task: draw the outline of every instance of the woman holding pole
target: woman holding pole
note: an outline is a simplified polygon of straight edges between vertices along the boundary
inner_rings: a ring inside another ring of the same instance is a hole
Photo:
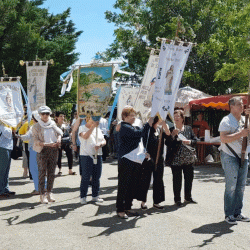
[[[92,175],[92,201],[97,202],[103,202],[103,199],[99,198],[100,180],[102,169],[102,148],[106,143],[103,134],[98,126],[100,122],[96,122],[90,117],[86,117],[86,124],[79,127],[79,137],[81,145],[80,146],[80,165],[82,178],[80,188],[80,204],[86,204],[87,202],[86,198],[87,194],[90,178]]]
[[[151,177],[153,172],[153,207],[160,209],[164,208],[159,204],[165,200],[164,185],[163,180],[164,166],[163,161],[164,163],[163,154],[164,140],[166,137],[166,135],[171,135],[167,124],[163,121],[159,120],[159,116],[155,116],[153,123],[151,128],[147,122],[144,128],[146,129],[144,134],[143,141],[144,146],[148,154],[149,154],[142,164],[142,169],[139,190],[137,198],[138,200],[142,201],[141,206],[142,209],[147,209],[146,201],[147,199],[147,194],[149,189]],[[161,134],[161,129],[164,131]]]

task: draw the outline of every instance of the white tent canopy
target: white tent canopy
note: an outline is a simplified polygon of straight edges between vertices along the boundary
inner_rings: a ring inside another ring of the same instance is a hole
[[[209,95],[201,91],[190,87],[191,86],[188,86],[181,88],[178,90],[175,105],[175,107],[184,108],[185,116],[190,116],[190,111],[189,102],[193,100],[209,97],[211,97],[211,95]]]

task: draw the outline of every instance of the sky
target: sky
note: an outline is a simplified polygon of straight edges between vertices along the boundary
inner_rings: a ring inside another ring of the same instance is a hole
[[[75,52],[79,52],[80,54],[78,62],[75,64],[85,64],[90,62],[97,52],[101,52],[105,51],[114,40],[115,38],[113,35],[115,27],[113,23],[108,23],[105,17],[104,12],[108,10],[114,11],[113,5],[115,4],[116,0],[51,0],[45,0],[44,4],[40,6],[49,10],[49,13],[58,14],[64,12],[69,6],[71,9],[70,19],[74,22],[77,31],[82,30],[83,32],[80,36],[76,44],[76,48]]]

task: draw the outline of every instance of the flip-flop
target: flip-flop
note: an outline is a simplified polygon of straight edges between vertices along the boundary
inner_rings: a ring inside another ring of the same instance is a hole
[[[76,172],[71,172],[73,173],[69,173],[69,175],[77,175]]]

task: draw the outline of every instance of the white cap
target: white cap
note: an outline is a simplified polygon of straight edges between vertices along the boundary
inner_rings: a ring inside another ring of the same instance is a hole
[[[41,106],[38,110],[38,112],[39,114],[44,113],[50,113],[51,114],[52,113],[50,108],[47,106]]]

